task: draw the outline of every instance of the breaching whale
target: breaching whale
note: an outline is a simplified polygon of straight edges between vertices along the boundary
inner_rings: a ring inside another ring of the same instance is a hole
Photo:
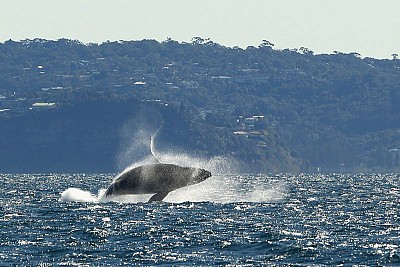
[[[149,202],[156,201],[162,201],[168,194],[170,192],[179,188],[199,183],[211,177],[211,172],[204,169],[191,167],[183,167],[172,164],[164,164],[159,161],[155,155],[154,140],[164,123],[163,123],[154,134],[150,137],[150,152],[153,158],[154,164],[143,165],[123,172],[117,176],[113,182],[105,192],[105,197],[130,194],[155,194],[150,198]]]
[[[179,188],[199,183],[211,177],[211,172],[200,168],[188,167],[182,167],[177,165],[157,163],[155,164],[143,165],[122,173],[114,180],[105,193],[106,197],[115,195],[136,194],[147,194],[156,193],[150,198],[149,202],[156,201],[162,201],[168,194],[170,192]]]

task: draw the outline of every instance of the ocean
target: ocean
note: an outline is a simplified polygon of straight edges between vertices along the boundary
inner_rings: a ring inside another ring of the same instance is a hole
[[[101,202],[101,195],[113,179],[114,174],[0,174],[0,266],[237,266],[352,266],[400,266],[400,260],[400,176],[396,174],[329,174],[276,175],[258,174],[217,174],[202,183],[171,192],[162,203],[145,203],[149,196],[125,196],[110,202]]]

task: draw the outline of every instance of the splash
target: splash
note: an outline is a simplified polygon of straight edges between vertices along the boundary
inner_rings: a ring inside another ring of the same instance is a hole
[[[91,193],[92,192],[82,190],[77,188],[69,188],[67,189],[61,193],[61,197],[60,200],[64,202],[98,202],[98,197],[97,197]]]
[[[155,157],[148,157],[149,155],[155,155],[154,143],[156,138],[164,124],[162,117],[159,113],[150,107],[141,107],[137,115],[129,121],[125,123],[120,130],[119,135],[121,142],[120,152],[117,157],[117,162],[119,169],[121,169],[129,165],[133,162],[138,162],[152,160],[152,164],[156,162]]]
[[[260,203],[281,201],[287,196],[287,186],[280,181],[272,180],[271,177],[264,175],[257,177],[250,175],[240,175],[218,174],[203,182],[195,185],[182,188],[169,193],[163,201],[177,203],[189,201],[190,202],[203,202],[226,203],[249,202],[255,202]]]
[[[233,161],[227,158],[220,156],[209,158],[204,158],[192,156],[184,153],[178,153],[170,151],[166,153],[155,150],[155,140],[163,126],[163,122],[151,136],[150,130],[146,128],[135,131],[131,130],[133,126],[128,124],[124,126],[123,132],[126,138],[126,144],[123,150],[119,156],[119,163],[127,166],[114,180],[124,173],[142,165],[156,163],[173,164],[185,167],[193,167],[206,169],[212,173],[212,177],[200,183],[175,190],[168,194],[164,201],[173,203],[186,202],[202,202],[207,201],[219,203],[242,202],[265,202],[278,201],[284,198],[286,193],[286,189],[284,185],[278,184],[271,185],[269,176],[260,178],[243,176],[238,175],[238,169]],[[131,195],[113,196],[107,199],[104,195],[106,189],[101,189],[96,197],[92,193],[75,188],[70,188],[61,193],[60,201],[93,202],[111,202],[130,203],[147,202],[153,194],[137,195]],[[144,152],[145,156],[138,157],[139,151]]]
[[[287,194],[287,189],[286,185],[274,177],[270,177],[266,175],[255,176],[249,175],[238,175],[235,163],[228,159],[220,156],[208,159],[193,157],[186,154],[171,153],[165,154],[162,153],[157,156],[162,163],[168,163],[183,166],[190,166],[209,170],[213,175],[205,181],[197,184],[180,188],[169,193],[163,201],[172,203],[191,202],[205,202],[224,203],[247,202],[273,202],[283,200]],[[147,202],[152,195],[126,195],[113,197],[112,201],[124,203],[130,203]],[[143,162],[139,162],[134,164],[125,170],[124,172],[143,164]],[[100,202],[107,202],[108,200],[103,198]]]
[[[223,157],[214,157],[210,159],[198,158],[183,154],[176,154],[172,153],[166,154],[158,154],[160,162],[174,164],[182,166],[192,166],[209,170],[213,175],[205,181],[194,185],[184,187],[170,192],[163,201],[171,203],[194,202],[233,203],[242,202],[251,202],[260,203],[281,201],[287,196],[287,186],[279,179],[266,175],[238,175],[234,163],[228,159]],[[153,194],[129,195],[125,195],[108,198],[104,196],[106,189],[100,189],[97,196],[89,192],[75,188],[69,188],[61,193],[61,201],[69,202],[73,201],[78,202],[84,202],[103,203],[107,202],[130,203],[140,203],[147,202]],[[131,169],[147,163],[148,159],[134,163],[123,171],[123,173]]]
[[[154,158],[149,152],[153,153],[151,147],[150,143],[152,143],[149,136],[151,136],[150,131],[143,129],[142,129],[135,132],[132,136],[125,133],[130,131],[128,130],[123,131],[125,136],[121,150],[117,158],[119,168],[128,166],[128,168],[138,163],[155,163]],[[150,146],[150,152],[149,149],[149,144]]]

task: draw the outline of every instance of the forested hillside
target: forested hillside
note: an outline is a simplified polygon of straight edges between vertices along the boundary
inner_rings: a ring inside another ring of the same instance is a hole
[[[271,42],[263,41],[258,47],[230,48],[199,38],[193,38],[192,43],[179,43],[173,40],[158,42],[153,40],[108,42],[101,44],[83,44],[78,41],[63,39],[52,41],[39,39],[16,42],[11,40],[0,44],[0,121],[2,129],[0,151],[4,162],[0,167],[6,171],[19,171],[19,165],[10,168],[11,157],[16,162],[19,157],[7,140],[30,140],[31,132],[23,127],[34,129],[37,125],[25,123],[33,118],[49,121],[43,128],[58,120],[74,121],[81,116],[76,107],[91,103],[82,113],[93,113],[89,123],[107,124],[114,119],[103,119],[107,115],[121,112],[126,115],[119,118],[118,128],[136,114],[128,108],[127,100],[137,106],[155,106],[166,124],[174,127],[165,127],[160,137],[165,147],[172,146],[206,157],[221,155],[238,161],[252,171],[399,171],[400,127],[400,62],[394,54],[392,60],[380,60],[360,57],[357,53],[345,54],[338,52],[328,55],[316,55],[305,47],[294,50],[274,50]],[[111,162],[103,171],[117,169],[116,159],[121,141],[118,132],[108,140],[113,140],[102,160]],[[75,164],[74,170],[96,170],[95,157],[91,162]],[[71,123],[68,127],[69,135],[74,136],[79,132],[80,123]],[[38,146],[43,156],[47,152],[44,138]],[[109,112],[102,114],[96,110],[104,104]],[[99,137],[107,131],[107,127],[98,126]],[[26,171],[41,171],[34,166]],[[64,146],[69,147],[66,142],[56,138]],[[56,171],[61,168],[49,168],[45,171]],[[26,144],[33,154],[32,144]],[[84,144],[88,142],[83,139],[77,143]],[[79,145],[73,154],[79,153]],[[97,145],[105,140],[100,138]],[[52,133],[51,127],[45,131]]]

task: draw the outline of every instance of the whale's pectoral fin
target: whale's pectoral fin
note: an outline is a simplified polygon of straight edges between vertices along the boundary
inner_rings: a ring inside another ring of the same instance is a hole
[[[158,201],[162,201],[168,194],[170,192],[166,191],[168,192],[159,192],[154,195],[150,198],[148,202]]]

